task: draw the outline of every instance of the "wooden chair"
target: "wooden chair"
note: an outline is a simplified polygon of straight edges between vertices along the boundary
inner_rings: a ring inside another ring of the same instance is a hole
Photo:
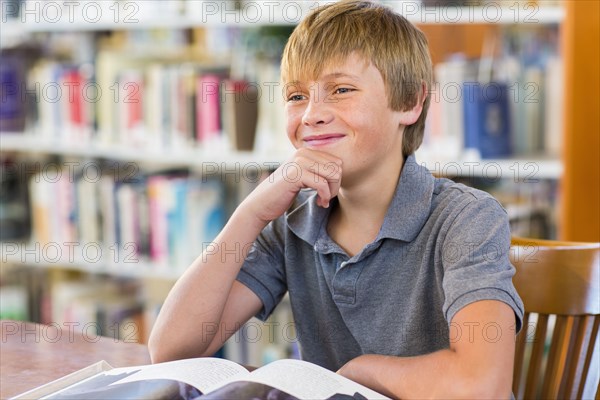
[[[513,383],[513,393],[517,399],[557,398],[580,399],[600,399],[600,388],[599,384],[600,370],[599,362],[600,354],[599,342],[600,310],[600,243],[575,243],[519,238],[513,237],[510,258],[517,271],[512,280],[524,303],[525,313],[523,328],[517,337]]]

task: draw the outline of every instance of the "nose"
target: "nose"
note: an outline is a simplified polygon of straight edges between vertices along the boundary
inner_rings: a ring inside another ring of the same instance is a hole
[[[312,96],[309,100],[306,108],[302,117],[302,124],[305,126],[312,126],[325,125],[329,123],[333,120],[334,116],[331,109],[329,104],[327,102],[320,99],[316,96]]]

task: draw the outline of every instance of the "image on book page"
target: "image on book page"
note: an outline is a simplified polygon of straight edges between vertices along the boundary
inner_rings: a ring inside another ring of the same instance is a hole
[[[198,400],[212,400],[235,399],[260,400],[302,400],[289,394],[282,390],[257,382],[241,381],[236,381],[228,384],[199,398]],[[368,400],[359,393],[354,393],[354,395],[336,394],[326,398],[325,400]]]
[[[103,374],[96,382],[96,377],[84,383],[68,389],[57,394],[46,397],[44,399],[61,400],[123,400],[146,399],[183,400],[192,400],[200,397],[202,394],[198,389],[186,383],[172,380],[163,380],[159,379],[122,383],[117,383],[101,386],[97,386],[98,382],[103,380],[107,377]]]

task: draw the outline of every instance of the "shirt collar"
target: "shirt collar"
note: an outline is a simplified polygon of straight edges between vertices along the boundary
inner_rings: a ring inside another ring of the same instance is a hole
[[[386,238],[390,238],[410,242],[416,237],[428,218],[434,186],[434,178],[427,168],[417,164],[414,155],[410,155],[405,161],[394,196],[386,214],[383,224],[377,237],[376,241]],[[316,192],[312,191],[300,192],[297,200],[300,204],[286,215],[286,222],[291,231],[297,236],[311,245],[315,246],[324,223],[327,221],[331,208],[321,208],[316,203]]]
[[[394,196],[386,214],[382,227],[378,235],[377,240],[385,238],[390,238],[409,242],[415,239],[425,223],[429,216],[434,188],[435,179],[427,168],[418,164],[413,153],[405,161],[397,187]]]
[[[286,222],[291,231],[297,236],[311,245],[314,246],[319,236],[320,230],[323,225],[328,219],[331,208],[325,208],[318,206],[316,202],[317,196],[316,191],[312,190],[310,191],[301,191],[297,197],[296,202],[300,204],[286,215]]]

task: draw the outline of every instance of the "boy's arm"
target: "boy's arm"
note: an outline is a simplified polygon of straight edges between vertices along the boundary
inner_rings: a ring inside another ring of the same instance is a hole
[[[494,300],[483,300],[469,304],[456,313],[450,325],[450,348],[425,355],[413,357],[402,357],[375,355],[364,355],[351,360],[338,371],[342,375],[382,393],[397,398],[456,398],[491,399],[510,398],[511,392],[515,342],[515,314],[511,307],[502,302]]]
[[[179,279],[171,290],[162,307],[149,339],[149,349],[153,363],[177,359],[212,355],[244,323],[259,311],[262,306],[260,299],[251,290],[235,280],[252,245],[266,225],[283,214],[291,204],[300,190],[304,188],[315,189],[318,194],[317,205],[327,206],[330,200],[338,194],[341,178],[341,161],[329,154],[308,149],[298,149],[291,161],[279,168],[266,180],[261,183],[238,207],[224,228],[207,249],[199,256]],[[288,168],[291,162],[295,168]],[[285,174],[293,172],[293,177]]]
[[[161,362],[184,358],[212,355],[220,346],[215,349],[210,345],[223,335],[222,326],[230,327],[236,324],[241,325],[259,310],[262,304],[258,297],[248,289],[235,281],[238,272],[249,248],[245,243],[252,243],[262,229],[241,213],[234,214],[210,247],[200,255],[176,282],[162,307],[149,339],[149,347],[152,363]],[[236,248],[236,243],[241,243],[235,252],[227,251]],[[224,315],[228,316],[227,321],[221,320]]]

